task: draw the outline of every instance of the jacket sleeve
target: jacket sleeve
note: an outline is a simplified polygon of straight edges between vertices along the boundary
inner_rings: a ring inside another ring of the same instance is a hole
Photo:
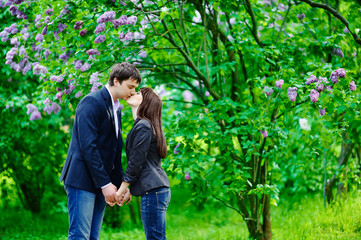
[[[90,172],[90,174],[93,180],[95,187],[99,188],[111,182],[110,178],[105,170],[103,162],[101,158],[97,144],[98,135],[102,119],[102,112],[101,110],[103,106],[96,99],[92,97],[86,97],[82,102],[79,109],[77,111],[77,123],[78,139],[80,147],[80,151]]]
[[[133,134],[134,134],[133,140],[131,144],[130,149],[127,156],[128,164],[124,177],[124,181],[130,183],[134,183],[137,179],[141,171],[146,160],[147,155],[150,145],[152,137],[152,127],[142,124],[138,124],[134,130]]]

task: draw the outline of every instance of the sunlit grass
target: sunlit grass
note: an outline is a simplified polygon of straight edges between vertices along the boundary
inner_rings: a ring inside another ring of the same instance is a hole
[[[322,239],[328,240],[339,239],[349,240],[354,239],[361,239],[361,193],[355,193],[348,196],[348,200],[342,200],[324,209],[322,196],[314,196],[306,195],[289,198],[282,197],[278,207],[272,207],[272,240],[301,239],[313,240]],[[216,204],[205,204],[203,209],[199,210],[189,202],[183,202],[182,196],[186,192],[173,193],[173,198],[167,214],[167,239],[174,240],[198,240],[212,239],[217,240],[248,239],[248,233],[245,225],[238,214],[232,210]],[[42,214],[33,216],[27,211],[16,208],[2,210],[0,217],[0,239],[67,239],[67,231],[68,225],[67,214],[56,214],[52,215]],[[142,226],[136,227],[124,223],[123,227],[112,229],[106,226],[102,229],[101,239],[120,239],[145,240],[144,233]]]

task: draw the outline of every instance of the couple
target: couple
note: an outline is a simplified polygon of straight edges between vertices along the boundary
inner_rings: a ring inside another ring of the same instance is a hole
[[[77,106],[71,140],[66,160],[61,174],[60,181],[64,181],[64,187],[67,195],[69,215],[69,232],[68,239],[99,239],[100,232],[106,204],[113,206],[117,204],[121,206],[130,201],[131,195],[141,196],[141,217],[147,239],[166,239],[166,212],[170,199],[170,186],[168,178],[161,166],[161,158],[165,158],[167,154],[167,148],[162,126],[161,116],[162,110],[162,99],[150,88],[142,88],[136,94],[135,90],[141,82],[139,70],[129,63],[124,62],[113,65],[107,85],[100,90],[89,94],[82,99]],[[118,109],[118,99],[124,99],[131,106],[135,122],[126,139],[126,152],[128,164],[124,174],[122,167],[121,157],[123,142],[121,131],[121,113]]]

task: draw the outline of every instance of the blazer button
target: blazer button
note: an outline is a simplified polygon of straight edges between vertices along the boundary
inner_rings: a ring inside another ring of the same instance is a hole
[[[115,146],[114,151],[115,153],[117,151]]]

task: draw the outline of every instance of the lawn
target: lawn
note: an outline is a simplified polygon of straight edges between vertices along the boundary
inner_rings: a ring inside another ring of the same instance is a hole
[[[292,239],[307,239],[311,240],[324,239],[330,240],[335,239],[361,239],[361,217],[360,213],[361,205],[361,193],[354,193],[346,199],[336,203],[324,209],[322,196],[316,195],[308,195],[289,197],[282,196],[278,206],[272,207],[272,219],[273,239],[281,240]],[[203,210],[198,210],[190,201],[183,201],[182,190],[177,194],[173,189],[172,201],[167,214],[167,239],[183,240],[190,239],[199,240],[213,239],[217,240],[246,239],[248,235],[246,227],[238,214],[232,210],[215,203],[205,204]],[[10,239],[67,239],[67,213],[49,215],[44,213],[33,216],[27,211],[15,207],[3,209],[0,219],[0,238],[5,240]],[[101,233],[101,239],[124,239],[141,240],[145,239],[142,227],[125,222],[122,227],[113,229],[105,225]]]

